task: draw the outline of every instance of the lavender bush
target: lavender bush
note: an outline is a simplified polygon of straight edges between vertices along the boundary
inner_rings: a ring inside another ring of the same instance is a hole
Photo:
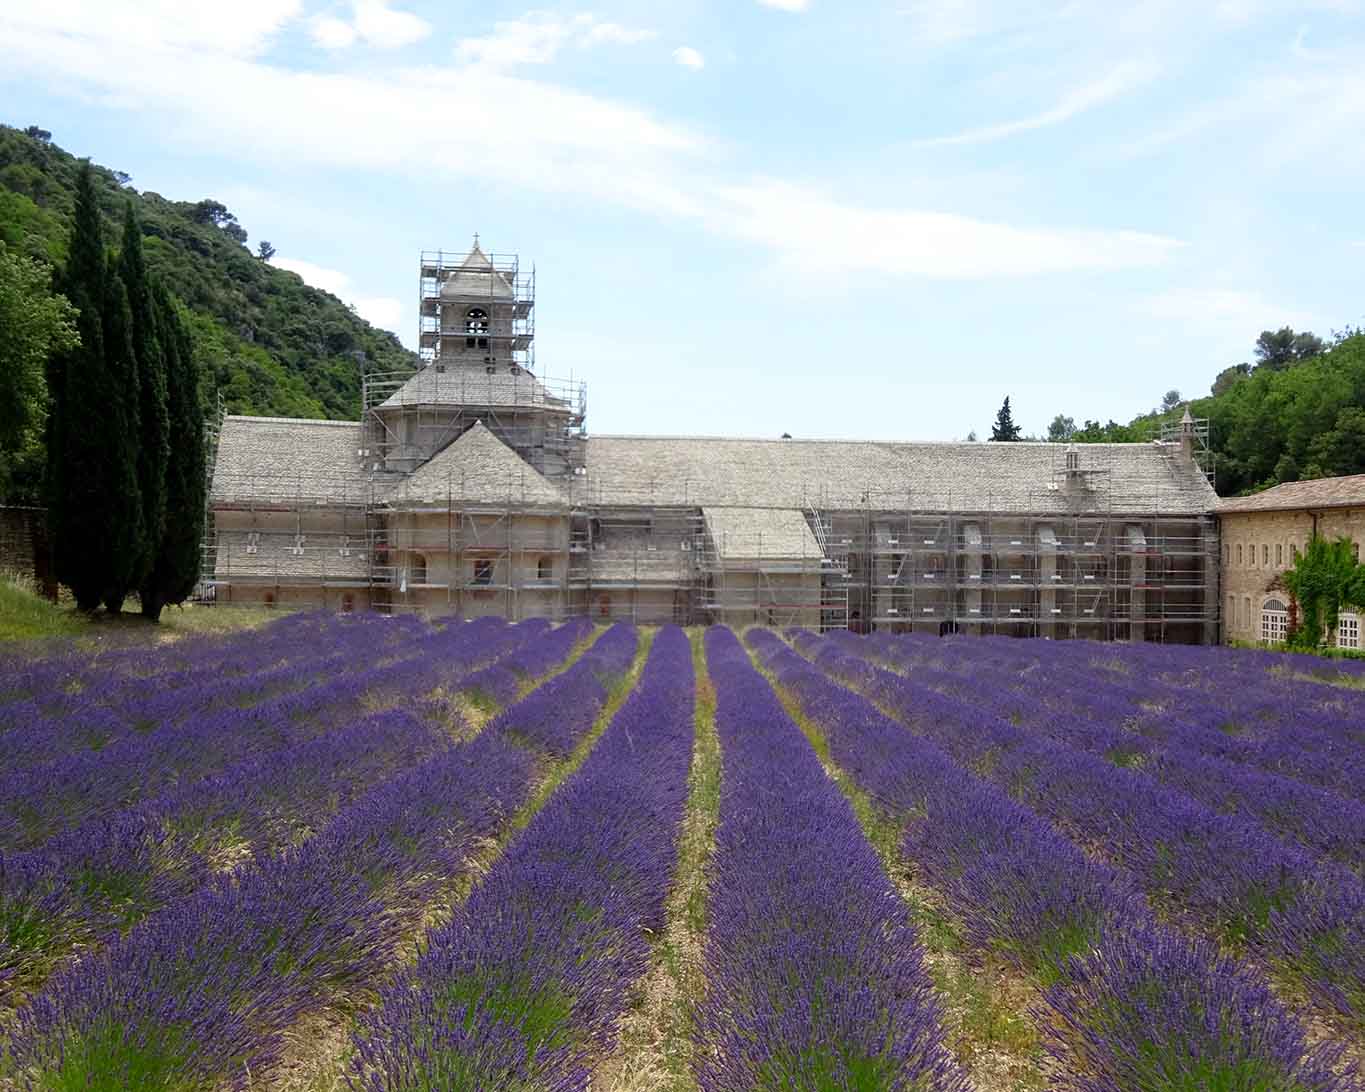
[[[865,1089],[956,1089],[965,1087],[944,1046],[938,1006],[908,916],[844,796],[824,773],[815,754],[729,630],[712,627],[705,637],[708,668],[717,694],[716,725],[722,747],[723,779],[708,909],[710,924],[705,950],[707,996],[698,1017],[697,1078],[703,1090],[860,1088]]]
[[[676,859],[676,835],[686,797],[686,780],[693,730],[693,681],[689,643],[680,629],[670,626],[657,635],[641,679],[579,771],[566,781],[491,871],[450,924],[429,935],[420,964],[387,992],[383,1003],[357,1033],[353,1086],[376,1092],[464,1087],[587,1088],[587,1053],[609,1047],[630,986],[647,967],[650,933],[663,925],[663,904]]]

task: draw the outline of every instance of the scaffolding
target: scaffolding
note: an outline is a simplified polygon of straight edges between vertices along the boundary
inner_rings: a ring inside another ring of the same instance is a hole
[[[434,364],[418,373],[369,373],[362,378],[363,423],[358,457],[374,470],[410,471],[444,449],[479,420],[542,475],[555,480],[571,475],[586,461],[587,385],[579,380],[538,377],[525,372],[490,374]]]
[[[1134,483],[1118,475],[1115,448],[1056,445],[1037,482],[996,498],[900,481],[861,482],[828,476],[816,490],[793,479],[793,496],[766,488],[767,504],[746,504],[746,490],[681,477],[646,461],[629,482],[587,474],[586,386],[534,375],[535,271],[523,272],[517,256],[484,254],[476,240],[472,251],[423,251],[420,259],[418,372],[365,374],[353,465],[295,471],[286,466],[225,480],[211,498],[212,521],[204,547],[203,595],[219,602],[262,602],[439,614],[565,617],[584,613],[603,620],[954,632],[1214,643],[1218,624],[1218,536],[1213,514],[1189,511],[1188,482],[1213,473],[1207,423],[1186,416],[1157,442],[1156,472]],[[467,474],[458,452],[439,458],[479,421],[521,461],[503,452]]]
[[[534,326],[535,268],[523,273],[518,255],[495,254],[481,255],[484,261],[474,268],[469,267],[470,252],[439,250],[421,251],[419,282],[419,355],[425,364],[436,363],[452,343],[468,349],[489,349],[489,355],[509,361],[529,372],[534,370]],[[471,327],[443,300],[442,290],[450,278],[467,274],[460,295],[461,302],[487,295],[486,316],[493,316],[496,310],[507,313],[508,323],[486,322],[483,328]]]
[[[288,475],[269,483],[245,483],[234,496],[214,496],[217,533],[206,548],[205,575],[219,602],[268,601],[364,606],[383,611],[561,617],[580,614],[645,623],[805,625],[810,628],[973,633],[1208,643],[1216,639],[1218,538],[1212,515],[1172,515],[1155,495],[1144,508],[1000,511],[984,498],[973,511],[952,503],[952,498],[868,493],[866,505],[857,509],[807,506],[799,513],[810,533],[808,547],[775,557],[761,535],[716,534],[702,506],[570,505],[556,511],[538,506],[510,479],[502,499],[468,502],[460,476],[452,474],[446,496],[415,507],[388,502],[384,496],[394,477],[377,476],[359,490],[287,495]]]

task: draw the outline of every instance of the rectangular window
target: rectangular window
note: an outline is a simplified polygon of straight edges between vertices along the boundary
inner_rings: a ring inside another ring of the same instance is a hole
[[[1268,566],[1269,562],[1269,545],[1262,543],[1262,566]]]
[[[1239,543],[1236,548],[1238,566],[1243,565],[1243,546]]]
[[[1231,628],[1236,625],[1235,608],[1235,597],[1228,595],[1225,617],[1225,625]]]
[[[1359,650],[1361,646],[1361,621],[1358,614],[1344,612],[1339,615],[1337,638],[1337,644],[1338,648]]]
[[[1283,543],[1276,543],[1276,567],[1283,567]]]
[[[1231,556],[1231,545],[1225,542],[1224,547],[1224,564],[1226,565],[1230,564]]]
[[[1250,627],[1251,623],[1251,600],[1249,596],[1243,598],[1243,623],[1245,627]]]
[[[494,564],[493,560],[475,560],[473,564],[473,583],[477,585],[489,585],[493,584]]]
[[[1288,612],[1272,610],[1263,610],[1261,618],[1261,641],[1269,643],[1282,643],[1287,639],[1288,627]]]

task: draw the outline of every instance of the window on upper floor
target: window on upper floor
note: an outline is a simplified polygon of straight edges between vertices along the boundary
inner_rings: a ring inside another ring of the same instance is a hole
[[[544,581],[553,579],[553,559],[549,557],[540,557],[537,563],[537,579]]]
[[[1236,547],[1237,565],[1240,566],[1243,564],[1243,546],[1239,543]]]
[[[489,328],[487,312],[480,308],[472,308],[466,313],[465,332],[476,336],[486,336]]]
[[[415,585],[428,583],[428,571],[427,560],[423,554],[413,553],[410,558],[409,567],[409,582]]]
[[[473,561],[473,583],[477,585],[492,585],[494,576],[494,562],[488,558]]]
[[[1283,543],[1277,543],[1275,548],[1276,552],[1276,567],[1283,567]]]

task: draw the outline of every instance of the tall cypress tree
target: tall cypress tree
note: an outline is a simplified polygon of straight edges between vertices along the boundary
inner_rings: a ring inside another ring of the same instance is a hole
[[[131,433],[127,403],[137,374],[129,333],[131,319],[123,283],[107,264],[94,177],[87,162],[78,175],[74,225],[68,259],[59,276],[59,288],[78,309],[79,346],[55,356],[51,361],[48,466],[48,515],[56,579],[71,589],[81,610],[93,610],[102,602],[117,609],[130,586],[142,523],[135,467],[136,438]]]
[[[206,504],[206,458],[203,413],[199,395],[199,376],[188,329],[169,293],[160,283],[153,284],[153,296],[165,366],[170,455],[166,470],[166,517],[150,575],[141,588],[142,614],[157,621],[165,604],[183,602],[192,593],[199,575]]]
[[[131,324],[130,333],[138,380],[137,402],[138,418],[136,468],[142,508],[142,535],[131,586],[140,588],[151,573],[166,519],[166,470],[169,453],[169,427],[167,413],[166,371],[152,287],[145,264],[141,232],[132,203],[127,201],[118,271],[128,295]]]
[[[103,327],[101,316],[106,271],[100,219],[89,163],[83,164],[78,177],[74,223],[68,259],[58,278],[58,288],[78,310],[79,345],[51,358],[48,378],[51,403],[48,425],[48,517],[56,579],[71,589],[81,610],[93,610],[99,604],[107,584],[103,535],[107,525],[98,440],[89,427],[101,404],[110,395],[103,363]]]
[[[102,415],[102,445],[105,453],[104,480],[112,495],[107,503],[110,513],[108,536],[110,555],[107,582],[101,598],[108,612],[119,613],[127,595],[135,588],[148,549],[138,475],[139,421],[139,377],[133,333],[134,325],[127,289],[117,270],[110,267],[107,274],[103,319],[104,359],[111,395]]]

